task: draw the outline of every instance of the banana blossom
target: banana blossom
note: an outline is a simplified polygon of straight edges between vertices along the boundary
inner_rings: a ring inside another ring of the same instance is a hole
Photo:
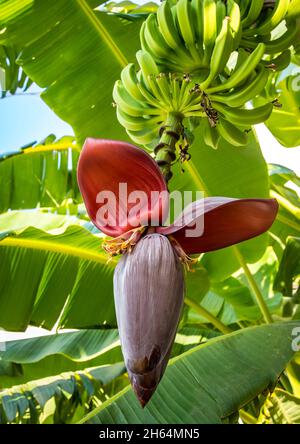
[[[78,163],[78,182],[89,216],[97,228],[107,235],[114,238],[105,244],[105,249],[112,254],[122,254],[114,273],[114,296],[117,320],[124,360],[133,389],[143,408],[155,391],[164,373],[174,340],[183,305],[185,288],[183,264],[189,260],[189,255],[212,251],[229,246],[254,237],[268,230],[275,219],[278,209],[277,201],[272,199],[239,199],[223,197],[211,197],[196,201],[186,207],[181,215],[174,223],[163,227],[165,210],[169,206],[167,187],[159,168],[151,156],[133,145],[119,141],[88,138],[85,143]],[[128,201],[128,195],[137,190],[144,191],[149,199],[139,207],[139,222],[131,211],[135,203]],[[187,228],[197,222],[196,218],[202,218],[204,223],[202,233],[197,237],[187,236]],[[104,199],[99,199],[99,194],[103,189],[113,193],[119,205]],[[150,199],[151,192],[165,192],[162,198]],[[127,187],[127,195],[120,193],[120,183],[125,183]]]

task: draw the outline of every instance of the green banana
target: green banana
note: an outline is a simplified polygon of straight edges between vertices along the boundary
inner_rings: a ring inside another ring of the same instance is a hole
[[[139,65],[141,69],[143,80],[145,84],[145,85],[149,87],[149,83],[148,80],[149,76],[158,75],[159,71],[157,66],[153,58],[148,52],[141,50],[140,50],[136,53],[136,57]]]
[[[202,4],[203,0],[191,0],[191,5],[193,20],[196,38],[196,40],[198,44],[198,50],[202,50],[203,53],[203,13]]]
[[[176,6],[177,19],[179,28],[181,35],[187,46],[194,45],[196,39],[194,30],[192,26],[193,19],[192,16],[192,11],[190,7],[190,3],[189,0],[179,0]]]
[[[182,46],[182,43],[177,31],[169,3],[165,0],[157,10],[157,19],[160,31],[165,41],[168,45],[172,49],[176,50]]]
[[[231,107],[241,107],[251,100],[255,98],[265,87],[269,77],[269,70],[262,65],[260,65],[257,72],[254,73],[253,79],[247,86],[243,86],[238,89],[234,89],[232,93],[228,94],[222,94],[208,95],[212,103],[217,102],[223,103]]]
[[[138,81],[136,73],[135,66],[133,63],[130,63],[122,70],[121,75],[121,80],[125,88],[130,95],[135,99],[139,101],[143,101],[145,99],[144,98],[138,87]]]
[[[233,124],[239,126],[250,126],[261,123],[267,120],[270,116],[272,112],[273,108],[273,104],[269,103],[259,107],[252,109],[231,108],[231,107],[218,103],[214,103],[214,107],[225,119],[230,121]]]
[[[166,74],[162,73],[156,78],[156,83],[159,89],[161,95],[166,103],[171,104],[172,102],[172,96],[171,91],[170,84],[167,78]]]
[[[160,104],[165,108],[168,108],[171,100],[170,96],[166,96],[165,92],[161,90],[161,88],[157,82],[158,76],[154,77],[155,76],[149,76],[148,78],[148,82],[150,89],[153,93],[155,97],[159,100]]]
[[[225,4],[224,4],[223,0],[217,0],[216,5],[217,23],[217,33],[218,35],[221,30],[223,21],[227,13]]]
[[[129,136],[133,141],[134,142],[141,145],[155,145],[157,142],[159,138],[159,127],[157,126],[158,127],[151,130],[147,128],[143,129],[144,130],[136,131],[126,130],[126,131]]]
[[[206,117],[202,119],[202,132],[205,144],[209,146],[214,149],[217,149],[220,138],[220,135],[216,128],[211,127],[211,126],[207,118]]]
[[[272,70],[273,71],[282,71],[288,67],[291,61],[291,51],[288,49],[279,54],[276,58],[274,58],[271,60],[264,60],[262,61],[263,65]]]
[[[236,64],[231,72],[231,74],[232,74],[238,70],[244,63],[248,58],[249,56],[249,51],[241,47],[238,50],[237,55],[237,59]]]
[[[161,63],[162,61],[152,50],[148,44],[148,43],[145,37],[145,29],[146,25],[145,21],[144,21],[141,26],[140,33],[140,39],[141,47],[142,51],[144,51],[150,54],[152,57],[157,63]]]
[[[179,0],[174,9],[176,8],[176,20],[178,28],[183,39],[185,43],[186,47],[195,63],[201,66],[201,51],[199,51],[196,45],[196,32],[193,25],[194,25],[192,5],[190,0]]]
[[[150,112],[149,108],[143,105],[143,103],[136,100],[129,94],[120,80],[119,80],[114,84],[113,94],[113,98],[117,106],[121,108],[125,112],[129,115],[134,116],[140,116],[146,114]]]
[[[237,0],[237,2],[240,8],[241,16],[243,18],[247,15],[247,11],[248,11],[250,6],[252,2],[252,0]]]
[[[239,45],[242,35],[241,20],[240,9],[237,3],[233,0],[228,0],[227,3],[227,9],[228,15],[230,19],[230,27],[232,31],[233,37],[233,49],[236,49]]]
[[[287,23],[287,29],[285,33],[277,39],[269,41],[270,42],[265,42],[265,54],[277,54],[291,47],[296,40],[298,31],[297,23],[293,19],[293,21]],[[250,39],[248,38],[242,38],[241,43],[243,47],[250,48],[255,48],[260,42],[259,38]]]
[[[217,125],[217,129],[221,137],[234,146],[242,146],[246,145],[248,141],[248,137],[246,132],[239,129],[234,125],[228,121],[222,118],[220,118],[218,123]]]
[[[280,22],[284,19],[288,11],[290,4],[290,0],[277,0],[272,14],[268,15],[266,19],[260,26],[248,29],[244,31],[244,36],[250,36],[255,34],[260,35],[266,35],[278,26]]]
[[[240,85],[247,80],[247,79],[254,71],[261,60],[264,54],[265,50],[265,43],[260,43],[256,48],[243,63],[239,66],[237,70],[232,73],[228,79],[221,84],[207,89],[207,93],[210,94],[230,89],[236,87]]]
[[[299,0],[291,0],[287,15],[287,18],[290,19],[296,18],[300,17],[300,4]]]
[[[151,50],[157,57],[162,58],[170,57],[170,50],[171,48],[167,45],[160,32],[158,32],[157,25],[156,17],[154,14],[150,14],[145,22],[145,26],[143,28],[144,35],[148,46],[152,49]]]
[[[158,89],[159,88],[155,85],[154,89],[153,86],[155,82],[154,79],[149,76],[148,81],[148,83],[150,79],[151,87],[151,91],[148,90],[143,83],[144,82],[139,82],[137,85],[143,97],[143,101],[146,101],[145,100],[151,105],[158,108],[162,108],[164,104],[159,96]]]
[[[202,0],[203,30],[203,42],[205,50],[204,51],[204,63],[207,64],[209,63],[214,46],[217,35],[217,11],[216,4],[215,0]]]
[[[253,0],[250,3],[250,7],[248,11],[246,16],[242,19],[242,25],[243,29],[244,29],[256,22],[260,15],[263,7],[264,5],[264,0],[257,0],[253,1]]]
[[[212,53],[210,65],[210,72],[207,78],[200,84],[201,90],[206,90],[217,76],[222,73],[228,61],[229,57],[231,53],[232,45],[232,37],[229,22],[230,20],[227,16],[223,21],[222,28],[219,34],[216,39],[214,48]]]
[[[125,112],[119,107],[117,107],[117,117],[122,126],[129,130],[134,131],[141,131],[146,128],[149,128],[151,131],[162,119],[162,115],[156,116],[154,118],[146,119],[142,117],[136,117],[129,115]]]

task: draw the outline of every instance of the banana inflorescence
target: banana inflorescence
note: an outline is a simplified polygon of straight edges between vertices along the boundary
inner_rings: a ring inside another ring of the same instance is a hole
[[[137,52],[138,71],[133,63],[123,69],[120,80],[116,82],[113,93],[118,118],[133,141],[154,150],[157,159],[162,167],[166,167],[165,176],[170,177],[170,163],[176,159],[176,145],[182,147],[184,153],[189,143],[185,128],[193,130],[195,125],[201,124],[205,142],[216,149],[220,139],[224,139],[234,146],[241,146],[247,143],[247,135],[253,125],[268,119],[276,102],[267,100],[266,88],[275,72],[285,69],[289,65],[291,58],[290,48],[294,42],[297,31],[296,21],[300,14],[298,0],[179,0],[173,7],[166,1],[162,3],[155,14],[150,14],[141,27],[140,37],[142,50]],[[249,108],[248,103],[262,93],[266,99],[263,105],[256,108]]]

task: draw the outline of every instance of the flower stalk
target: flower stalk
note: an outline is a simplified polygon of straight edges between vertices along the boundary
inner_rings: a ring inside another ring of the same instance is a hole
[[[160,140],[158,144],[154,150],[155,155],[155,159],[161,171],[167,184],[172,177],[171,165],[176,159],[176,144],[181,137],[183,132],[183,128],[182,123],[183,117],[180,113],[172,112],[167,115],[165,123],[161,128]]]

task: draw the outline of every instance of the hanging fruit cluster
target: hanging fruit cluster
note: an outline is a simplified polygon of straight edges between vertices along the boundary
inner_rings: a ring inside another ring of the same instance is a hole
[[[290,63],[292,45],[296,42],[297,28],[296,20],[300,14],[298,0],[226,0],[179,0],[173,7],[166,1],[162,3],[155,14],[151,14],[143,24],[140,32],[141,50],[137,52],[138,71],[134,64],[127,65],[121,73],[121,80],[116,82],[113,95],[117,110],[118,119],[134,142],[154,150],[159,164],[166,167],[164,173],[167,180],[171,175],[169,165],[176,156],[174,147],[180,138],[182,146],[188,146],[190,142],[185,127],[193,131],[196,125],[202,124],[205,143],[217,149],[221,137],[236,147],[246,145],[251,126],[267,120],[278,102],[268,100],[267,95],[263,105],[253,108],[246,105],[263,92],[274,72],[284,70]]]

